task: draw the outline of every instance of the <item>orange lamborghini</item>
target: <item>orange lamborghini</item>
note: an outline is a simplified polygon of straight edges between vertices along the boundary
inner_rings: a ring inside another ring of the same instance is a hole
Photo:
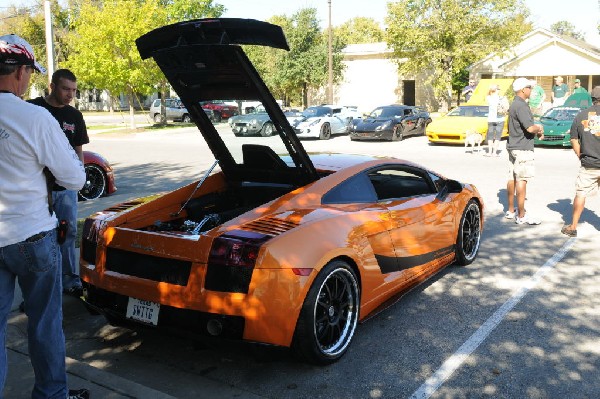
[[[475,186],[454,181],[416,164],[396,159],[333,154],[308,156],[280,108],[239,45],[244,43],[288,49],[286,40],[280,27],[255,20],[207,19],[179,23],[154,30],[136,40],[142,58],[153,58],[178,94],[217,160],[197,181],[160,197],[136,200],[114,206],[87,219],[83,228],[80,265],[86,305],[116,323],[167,329],[181,333],[290,347],[304,360],[318,364],[332,363],[346,354],[358,324],[394,298],[451,264],[471,264],[478,254],[483,224],[483,202]],[[232,99],[260,101],[265,107],[278,134],[266,139],[235,138],[228,129],[217,130],[200,107],[201,101]]]

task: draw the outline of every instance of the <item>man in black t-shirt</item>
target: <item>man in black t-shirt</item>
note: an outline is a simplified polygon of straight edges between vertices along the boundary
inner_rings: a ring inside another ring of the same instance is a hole
[[[570,132],[572,148],[580,161],[581,165],[576,181],[576,193],[573,202],[572,222],[561,229],[562,234],[572,237],[577,237],[577,226],[581,215],[585,206],[586,197],[591,196],[596,194],[600,188],[600,86],[595,86],[591,93],[593,106],[580,112],[573,121]]]
[[[70,105],[77,92],[77,84],[75,75],[69,69],[59,69],[53,73],[50,86],[50,94],[44,97],[39,97],[29,101],[29,102],[45,108],[50,112],[59,123],[69,142],[77,154],[82,164],[84,163],[82,145],[89,143],[86,125],[81,112]],[[78,297],[82,296],[82,285],[79,277],[75,246],[77,223],[77,191],[69,190],[55,184],[52,193],[53,208],[59,221],[66,221],[68,227],[65,240],[61,245],[62,263],[62,278],[63,292]]]
[[[508,209],[505,214],[506,219],[514,219],[518,225],[537,225],[542,222],[525,213],[525,204],[527,184],[535,175],[534,162],[534,137],[538,136],[543,139],[543,125],[535,124],[531,110],[526,101],[530,97],[532,88],[536,83],[525,78],[516,78],[512,85],[515,93],[514,100],[509,109],[508,129],[509,135],[507,146],[509,158],[509,173],[507,185],[507,193]],[[516,194],[517,207],[513,206]]]

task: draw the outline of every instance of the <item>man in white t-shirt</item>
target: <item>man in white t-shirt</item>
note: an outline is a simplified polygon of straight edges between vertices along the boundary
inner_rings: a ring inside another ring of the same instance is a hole
[[[48,199],[48,191],[45,170],[49,171],[60,185],[78,191],[85,183],[84,168],[55,119],[45,109],[26,102],[21,98],[28,88],[31,76],[36,71],[45,73],[45,69],[36,62],[31,45],[17,35],[0,35],[0,157],[0,255],[0,321],[0,388],[0,395],[4,388],[8,366],[6,360],[6,331],[7,317],[13,301],[16,280],[18,279],[23,295],[28,319],[28,342],[30,359],[35,373],[35,381],[31,397],[89,399],[89,390],[67,390],[65,341],[62,324],[61,256],[57,241],[57,219],[50,209]]]

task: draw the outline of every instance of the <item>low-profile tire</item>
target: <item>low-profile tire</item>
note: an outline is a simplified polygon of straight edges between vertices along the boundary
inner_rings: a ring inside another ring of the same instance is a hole
[[[158,114],[155,114],[153,118],[154,122],[158,124],[161,123],[162,123],[162,117],[160,113],[156,113]]]
[[[182,122],[185,123],[191,123],[191,118],[189,114],[184,114],[182,118]]]
[[[458,232],[455,252],[456,256],[456,263],[462,266],[467,265],[473,262],[477,256],[480,244],[481,236],[481,210],[479,204],[476,200],[472,199],[467,203],[461,218]]]
[[[320,132],[319,139],[323,140],[327,140],[330,139],[331,135],[331,127],[329,123],[324,123],[321,127]]]
[[[273,135],[275,131],[274,125],[270,122],[266,122],[263,126],[261,130],[261,135],[264,137],[268,137],[273,136]]]
[[[402,141],[404,137],[403,134],[403,126],[400,124],[398,124],[393,127],[392,136],[392,141]]]
[[[84,167],[86,175],[86,182],[83,188],[79,192],[79,197],[83,200],[91,200],[96,199],[104,195],[106,191],[107,185],[107,179],[102,168],[95,164],[86,164]]]
[[[358,323],[360,298],[360,290],[355,273],[347,263],[342,261],[332,261],[324,267],[313,283],[304,301],[296,327],[292,347],[296,355],[302,360],[312,363],[322,365],[330,364],[337,361],[347,352]]]

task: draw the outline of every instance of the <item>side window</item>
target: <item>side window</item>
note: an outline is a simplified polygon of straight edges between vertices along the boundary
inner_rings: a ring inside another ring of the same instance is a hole
[[[406,167],[396,168],[380,169],[369,173],[369,177],[377,195],[378,200],[386,200],[432,194],[437,192],[427,173],[421,170]]]
[[[366,203],[371,203],[376,202],[377,199],[371,183],[368,176],[364,173],[359,174],[351,177],[338,185],[332,189],[322,197],[322,203],[326,204]]]

